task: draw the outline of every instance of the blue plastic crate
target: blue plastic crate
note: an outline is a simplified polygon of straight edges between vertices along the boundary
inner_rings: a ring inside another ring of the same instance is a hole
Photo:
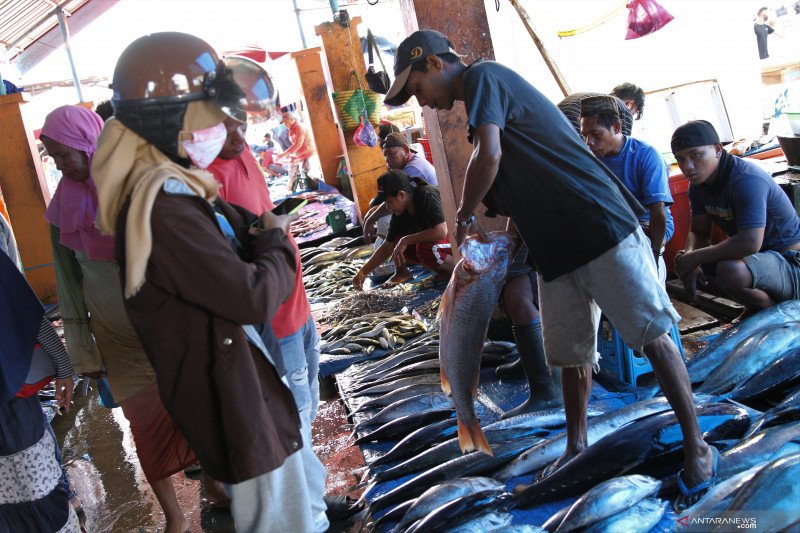
[[[598,345],[597,349],[601,356],[600,365],[608,370],[621,381],[636,386],[638,378],[653,371],[649,361],[646,357],[637,354],[630,348],[624,342],[614,326],[603,316],[598,333]],[[678,325],[674,324],[669,333],[676,345],[682,358],[685,360]],[[608,329],[603,328],[605,323]]]

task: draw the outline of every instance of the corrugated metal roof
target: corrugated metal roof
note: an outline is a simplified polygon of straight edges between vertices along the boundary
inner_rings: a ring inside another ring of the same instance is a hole
[[[57,8],[61,8],[67,17],[91,0],[0,0],[0,48],[6,48],[5,59],[10,59],[35,42],[46,33],[58,25],[58,21],[55,13]]]

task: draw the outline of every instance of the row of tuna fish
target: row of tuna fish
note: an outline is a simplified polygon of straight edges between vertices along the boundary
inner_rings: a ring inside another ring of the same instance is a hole
[[[356,410],[358,442],[402,439],[391,450],[370,462],[370,488],[364,493],[375,516],[389,509],[378,525],[398,522],[397,531],[512,531],[510,509],[581,496],[601,513],[567,509],[544,524],[546,530],[647,531],[662,519],[667,506],[661,498],[675,493],[674,477],[682,458],[680,427],[665,400],[660,396],[626,406],[592,403],[588,427],[589,447],[545,478],[520,487],[515,486],[559,457],[564,450],[563,411],[530,414],[480,427],[481,403],[474,404],[481,364],[492,364],[510,353],[511,346],[485,343],[486,327],[505,274],[513,241],[504,234],[468,239],[441,306],[440,330],[416,339],[382,361],[361,369],[345,397],[367,397]],[[718,481],[739,478],[723,496],[716,496],[715,511],[721,519],[733,510],[773,499],[778,506],[796,496],[791,490],[770,492],[765,480],[744,490],[759,472],[779,488],[779,480],[795,471],[791,461],[780,456],[793,453],[798,435],[798,363],[800,302],[787,302],[752,317],[727,331],[700,353],[687,365],[697,394],[698,419],[704,438],[722,451],[717,474]],[[764,413],[727,401],[725,397],[755,404],[777,399],[779,406]],[[607,495],[627,491],[642,496],[618,510]],[[425,492],[443,484],[436,505],[418,503]],[[783,518],[768,523],[791,525],[800,519],[800,511],[786,511]],[[460,480],[476,475],[490,476],[503,486]],[[453,488],[461,483],[474,488],[463,494]],[[392,490],[383,489],[384,482],[400,479]],[[697,504],[704,506],[717,487]],[[651,476],[647,478],[621,476],[632,473]]]

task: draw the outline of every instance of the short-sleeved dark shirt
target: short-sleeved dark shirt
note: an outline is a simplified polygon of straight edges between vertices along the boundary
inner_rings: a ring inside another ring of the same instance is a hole
[[[583,92],[579,93],[574,93],[566,97],[556,105],[570,121],[576,131],[580,134],[581,105],[581,101],[585,98],[597,96],[608,96],[601,93],[589,92]],[[623,100],[616,98],[618,111],[619,112],[623,135],[627,136],[631,136],[633,121],[633,115]]]
[[[768,50],[768,35],[776,31],[771,26],[764,24],[754,23],[754,30],[757,40],[757,45],[760,59],[765,59],[769,57]]]
[[[394,242],[402,236],[413,234],[432,228],[444,222],[445,220],[438,188],[428,185],[419,185],[413,189],[412,201],[414,208],[414,216],[407,211],[400,215],[392,215],[386,239],[389,242]]]
[[[482,61],[469,67],[464,74],[464,98],[467,115],[470,141],[474,129],[484,124],[495,124],[500,128],[502,153],[498,173],[483,203],[492,211],[511,217],[530,252],[532,260],[545,281],[550,281],[588,263],[618,244],[638,227],[637,216],[645,211],[613,174],[590,152],[561,111],[551,101],[514,71],[494,61]]]
[[[708,214],[714,222],[730,236],[736,235],[740,230],[756,228],[765,228],[764,237],[760,251],[774,250],[779,251],[800,242],[800,219],[788,197],[775,182],[770,174],[754,164],[731,155],[724,153],[719,172],[713,183],[709,186],[691,185],[688,191],[691,206],[692,216]]]

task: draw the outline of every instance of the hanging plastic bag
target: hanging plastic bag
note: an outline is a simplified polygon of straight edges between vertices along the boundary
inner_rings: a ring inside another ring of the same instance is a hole
[[[353,140],[356,145],[363,146],[373,147],[377,145],[378,139],[377,135],[371,123],[367,120],[365,120],[365,113],[362,113],[359,119],[359,124],[354,133]]]
[[[638,38],[654,32],[658,30],[675,18],[654,0],[631,0],[627,5],[629,10],[628,25],[628,30],[625,39],[628,40]]]

